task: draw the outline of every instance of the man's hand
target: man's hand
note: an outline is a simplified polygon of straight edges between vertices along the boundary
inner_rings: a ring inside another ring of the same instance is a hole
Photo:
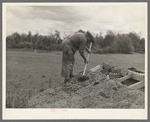
[[[91,54],[91,50],[87,50],[89,51],[87,52]]]
[[[86,48],[87,52],[91,54],[91,50],[88,49],[86,45],[85,50]]]
[[[86,65],[88,63],[87,59],[85,59],[84,62]]]

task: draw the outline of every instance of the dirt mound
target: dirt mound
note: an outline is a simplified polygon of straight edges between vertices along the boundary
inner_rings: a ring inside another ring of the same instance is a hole
[[[72,81],[66,85],[66,87],[57,86],[55,89],[49,89],[34,97],[29,100],[29,107],[40,108],[144,108],[144,101],[145,95],[144,97],[144,92],[139,90],[130,89],[125,85],[121,84],[117,79],[107,79],[105,74],[104,74],[100,71],[98,71],[94,73],[89,72],[85,73],[91,78],[88,80],[83,82],[79,82],[77,79],[82,75],[82,72],[72,79]]]

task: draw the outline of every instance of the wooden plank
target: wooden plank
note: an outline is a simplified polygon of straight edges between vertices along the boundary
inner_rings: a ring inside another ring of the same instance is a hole
[[[139,73],[129,70],[128,69],[128,74],[133,74],[133,77],[132,78],[136,80],[140,81],[145,79],[145,74],[143,73]]]
[[[145,86],[145,82],[144,81],[140,81],[140,82],[134,84],[128,87],[129,88],[135,89],[139,89]]]
[[[133,66],[132,68],[129,68],[127,69],[133,72],[142,73],[144,74],[146,72],[143,70],[134,68]]]
[[[100,70],[100,65],[99,65],[95,67],[90,69],[90,71],[94,72],[98,70],[99,68]]]
[[[133,73],[133,79],[140,81],[145,79],[145,78],[144,74],[138,73]]]
[[[119,82],[121,82],[126,80],[130,78],[132,78],[133,74],[129,74],[129,75],[123,77],[119,79]]]

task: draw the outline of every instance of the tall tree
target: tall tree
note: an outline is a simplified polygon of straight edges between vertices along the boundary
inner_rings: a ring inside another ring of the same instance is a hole
[[[108,29],[107,34],[104,39],[104,45],[105,47],[110,46],[114,39],[115,38],[115,34],[110,30],[109,31]]]
[[[139,49],[138,48],[138,46],[140,41],[140,37],[137,33],[133,32],[132,32],[128,34],[128,36],[131,40],[134,47],[136,53]]]
[[[32,35],[30,30],[28,33],[28,42],[31,42],[32,44]]]

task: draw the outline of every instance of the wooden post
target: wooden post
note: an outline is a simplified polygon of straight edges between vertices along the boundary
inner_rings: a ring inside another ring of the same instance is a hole
[[[29,94],[28,99],[32,98],[31,97],[31,90],[29,90]]]
[[[49,89],[51,86],[51,78],[49,78]]]

